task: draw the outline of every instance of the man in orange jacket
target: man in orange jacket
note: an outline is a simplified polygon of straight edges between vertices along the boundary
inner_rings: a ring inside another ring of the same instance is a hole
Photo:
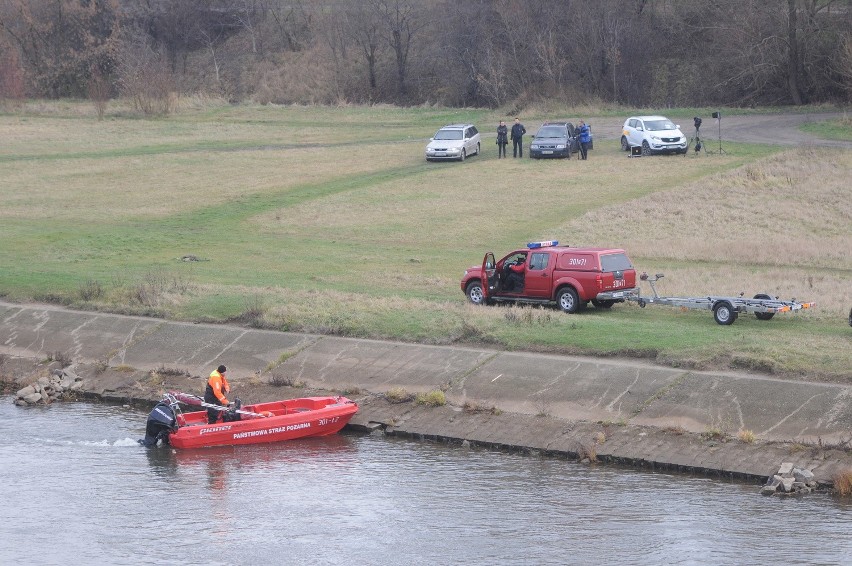
[[[227,381],[226,376],[227,369],[225,365],[221,365],[210,374],[205,391],[204,399],[206,403],[227,407],[229,402],[225,395],[230,392],[230,387]],[[224,412],[213,408],[207,408],[208,424],[212,424],[216,423]]]

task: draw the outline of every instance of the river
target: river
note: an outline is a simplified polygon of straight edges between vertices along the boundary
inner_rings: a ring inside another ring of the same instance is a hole
[[[115,405],[65,402],[45,407],[17,408],[8,396],[0,397],[0,522],[0,564],[303,564],[354,565],[479,564],[852,564],[852,504],[820,493],[798,498],[763,497],[755,485],[605,466],[589,466],[555,458],[535,457],[354,433],[280,444],[186,451],[140,448],[147,412]]]

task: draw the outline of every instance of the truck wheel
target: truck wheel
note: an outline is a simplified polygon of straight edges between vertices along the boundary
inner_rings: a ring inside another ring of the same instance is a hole
[[[730,302],[726,301],[718,301],[713,308],[714,320],[720,325],[731,325],[737,318],[737,313]]]
[[[764,320],[764,321],[772,319],[775,313],[763,312],[755,312],[755,315],[758,320]],[[753,299],[771,299],[772,297],[766,294],[756,294]]]
[[[477,281],[473,281],[467,285],[466,290],[466,294],[471,303],[476,305],[480,305],[485,304],[485,299],[482,288],[481,283]]]
[[[563,312],[571,314],[576,313],[579,309],[580,302],[576,291],[570,287],[565,287],[558,292],[556,299],[559,306]]]

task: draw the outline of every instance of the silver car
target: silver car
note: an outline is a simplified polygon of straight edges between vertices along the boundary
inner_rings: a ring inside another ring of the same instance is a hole
[[[427,161],[446,160],[453,160],[464,161],[467,157],[480,154],[481,145],[480,134],[473,124],[452,124],[443,127],[431,138],[425,153]]]

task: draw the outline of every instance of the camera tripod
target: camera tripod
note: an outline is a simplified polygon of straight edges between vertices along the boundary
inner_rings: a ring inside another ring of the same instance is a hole
[[[687,155],[690,147],[693,147],[694,142],[694,152],[697,154],[703,150],[706,155],[707,151],[704,142],[701,140],[699,132],[699,127],[696,127],[693,136],[689,140],[686,151],[683,155]]]

